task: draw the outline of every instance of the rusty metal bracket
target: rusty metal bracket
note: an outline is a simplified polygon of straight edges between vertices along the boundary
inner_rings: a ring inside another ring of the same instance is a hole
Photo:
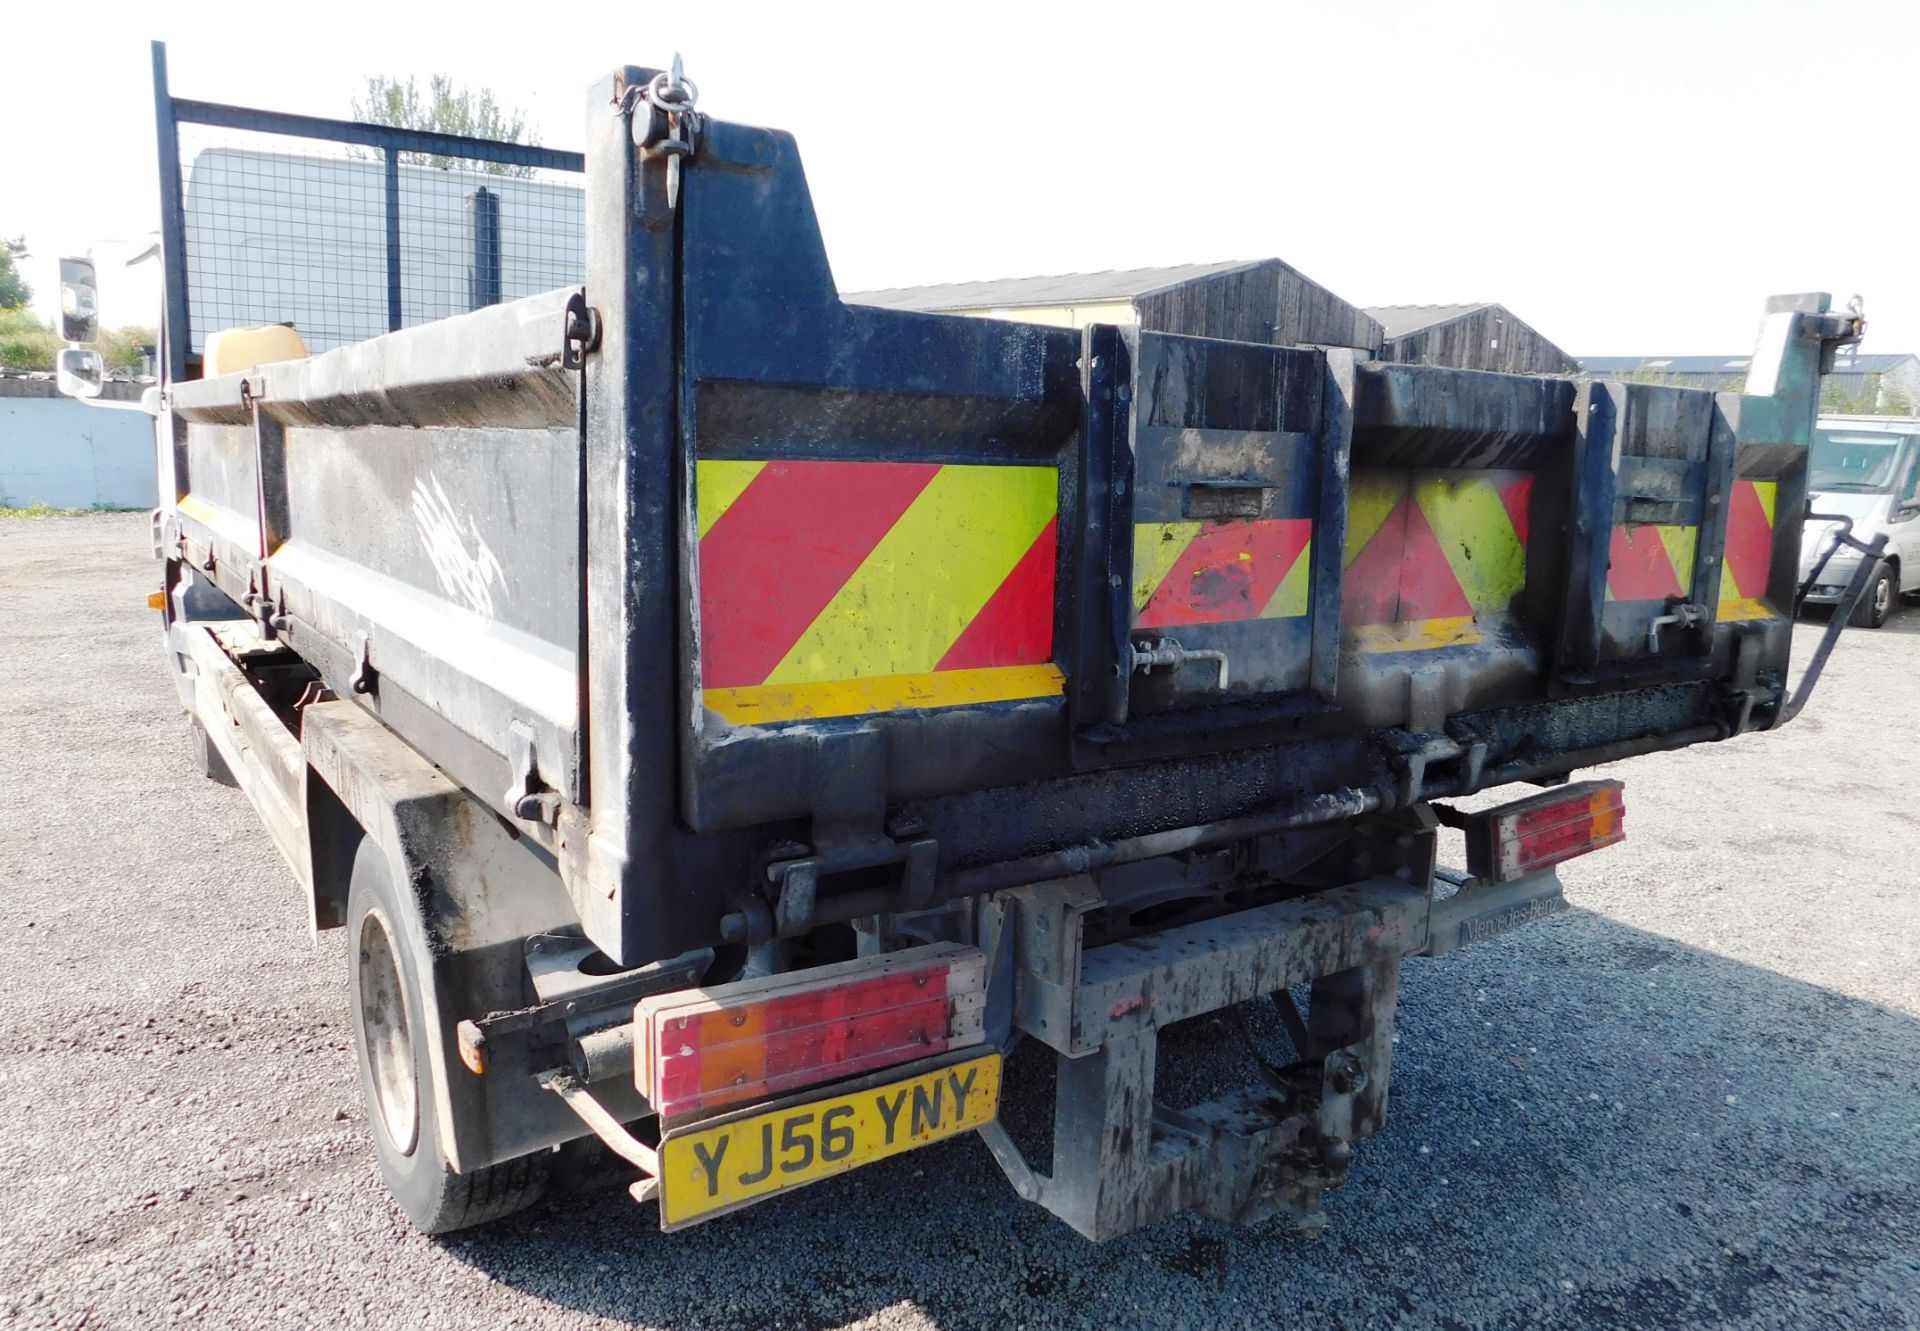
[[[810,857],[769,867],[769,875],[775,885],[774,922],[776,935],[788,936],[805,931],[810,925],[818,901],[819,859]]]
[[[270,641],[275,640],[286,623],[285,617],[269,591],[263,589],[260,571],[256,570],[249,578],[249,588],[241,603],[243,608],[256,621],[262,638]]]
[[[1864,299],[1859,293],[1849,299],[1845,313],[1830,313],[1819,318],[1803,321],[1802,336],[1821,341],[1821,356],[1819,370],[1822,375],[1833,373],[1837,351],[1844,347],[1857,345],[1863,340],[1867,326],[1864,314]]]
[[[1086,947],[1084,918],[1103,904],[1098,882],[1086,875],[1012,890],[994,899],[996,946],[1015,941],[1015,1026],[1057,1054],[1052,1152],[1043,1172],[1004,1128],[993,1124],[980,1135],[1021,1197],[1036,1202],[1091,1239],[1111,1238],[1183,1208],[1246,1224],[1282,1212],[1304,1229],[1318,1229],[1321,1193],[1345,1179],[1354,1144],[1384,1120],[1400,959],[1427,944],[1427,893],[1396,879],[1376,879],[1111,944]],[[1301,1061],[1279,1068],[1258,1059],[1260,1080],[1197,1106],[1160,1104],[1154,1092],[1157,1039],[1167,1025],[1302,984],[1313,984],[1312,1008],[1293,1036]]]
[[[539,1074],[536,1080],[541,1087],[559,1096],[602,1142],[618,1155],[654,1179],[659,1177],[660,1165],[657,1151],[632,1135],[590,1092],[572,1073],[555,1069]]]
[[[698,949],[677,957],[611,975],[594,974],[587,968],[600,955],[590,940],[571,934],[537,934],[525,941],[525,964],[537,1001],[525,1007],[491,1011],[480,1017],[460,1020],[455,1030],[462,1061],[472,1073],[483,1074],[493,1062],[499,1040],[565,1040],[580,1080],[589,1084],[603,1080],[605,1046],[594,1040],[595,1033],[605,1034],[609,1017],[630,1020],[634,1003],[644,996],[694,986],[713,963],[712,949]],[[626,1074],[632,1075],[631,1047],[626,1056]]]
[[[602,338],[602,321],[598,310],[588,305],[583,291],[576,290],[570,295],[563,314],[563,332],[560,364],[563,370],[576,370],[582,368],[586,356],[599,348]]]
[[[644,87],[630,88],[623,102],[623,110],[630,100],[634,114],[631,129],[634,145],[647,153],[666,157],[666,201],[669,211],[677,206],[684,162],[697,152],[702,125],[701,115],[693,108],[699,97],[698,85],[684,75],[681,57],[676,53],[669,71],[658,72]]]
[[[1569,909],[1558,874],[1550,869],[1502,883],[1490,883],[1469,877],[1453,895],[1433,902],[1430,911],[1426,946],[1411,954],[1430,958],[1447,955],[1465,946],[1503,934]]]
[[[762,943],[773,937],[793,937],[821,924],[843,922],[864,916],[926,910],[941,904],[937,841],[923,838],[904,842],[880,838],[848,845],[817,848],[814,853],[770,862],[765,871],[772,908],[769,913],[757,898],[722,919],[722,936],[729,942]],[[895,867],[899,875],[891,884],[835,893],[823,892],[823,881],[835,875]]]
[[[508,727],[508,754],[512,775],[506,798],[507,806],[518,819],[550,825],[556,824],[562,797],[544,781],[538,769],[534,732],[526,722],[515,720]]]
[[[356,663],[348,682],[352,693],[359,695],[370,695],[376,693],[378,686],[378,672],[371,661],[370,652],[370,634],[365,630],[361,630],[355,636],[354,654]]]

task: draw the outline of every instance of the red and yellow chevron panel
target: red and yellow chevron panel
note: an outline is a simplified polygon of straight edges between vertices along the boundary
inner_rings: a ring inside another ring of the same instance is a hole
[[[1734,482],[1727,520],[1727,536],[1718,603],[1718,618],[1729,621],[1769,617],[1772,613],[1763,602],[1771,563],[1777,482],[1742,480]],[[1617,525],[1611,533],[1607,587],[1608,601],[1664,601],[1689,594],[1693,583],[1698,529],[1692,526],[1659,524]]]
[[[1686,595],[1692,586],[1698,529],[1690,525],[1654,524],[1616,525],[1611,532],[1606,598],[1621,601],[1650,600],[1661,601]]]
[[[1716,614],[1722,622],[1772,617],[1772,612],[1764,602],[1771,569],[1775,530],[1777,482],[1741,480],[1734,483],[1729,510],[1725,553]]]
[[[1304,518],[1218,521],[1183,521],[1134,525],[1133,598],[1136,628],[1145,629],[1303,616],[1307,612],[1310,577],[1312,521]]]
[[[1525,584],[1532,473],[1510,471],[1422,471],[1362,469],[1351,476],[1344,565],[1342,621],[1352,642],[1369,653],[1424,650],[1480,641],[1479,621],[1507,611]]]
[[[1064,678],[1052,660],[1058,478],[1052,467],[792,460],[757,462],[701,460],[696,471],[701,667],[704,705],[738,725],[1059,695]]]

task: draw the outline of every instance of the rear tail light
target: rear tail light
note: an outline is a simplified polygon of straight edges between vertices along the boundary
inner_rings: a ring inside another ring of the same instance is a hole
[[[1469,873],[1494,882],[1513,879],[1625,840],[1623,785],[1619,780],[1598,780],[1577,783],[1467,817],[1465,821]]]
[[[792,1091],[982,1042],[986,967],[978,949],[944,943],[787,974],[645,998],[636,1007],[636,1082],[654,1110],[667,1120],[774,1097]]]

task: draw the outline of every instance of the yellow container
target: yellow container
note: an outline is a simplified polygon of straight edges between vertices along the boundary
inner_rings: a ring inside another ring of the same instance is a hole
[[[305,358],[308,353],[301,335],[289,325],[273,324],[264,326],[226,329],[212,333],[207,340],[203,357],[203,374],[209,378],[250,369],[261,364]]]

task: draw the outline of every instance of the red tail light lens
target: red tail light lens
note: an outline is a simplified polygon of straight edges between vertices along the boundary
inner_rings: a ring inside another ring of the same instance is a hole
[[[1465,824],[1469,873],[1493,881],[1508,881],[1624,840],[1624,786],[1618,779],[1581,782],[1468,817]]]
[[[636,1007],[636,1083],[655,1110],[668,1120],[750,1102],[982,1042],[985,988],[984,956],[976,949],[953,944],[938,944],[789,974],[646,998]]]

